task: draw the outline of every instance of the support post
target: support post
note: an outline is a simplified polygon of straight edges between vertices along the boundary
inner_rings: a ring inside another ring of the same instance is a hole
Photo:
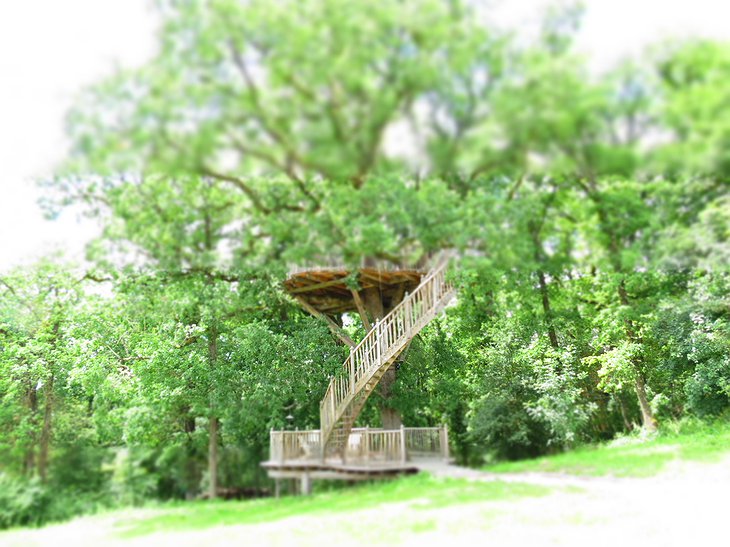
[[[401,424],[400,431],[401,435],[400,438],[401,458],[401,462],[404,466],[407,460],[406,447],[405,426]]]
[[[410,338],[410,334],[412,321],[411,312],[411,301],[407,292],[403,300],[406,302],[405,309],[405,315],[404,328],[406,337]]]
[[[312,483],[311,478],[309,472],[304,472],[301,477],[300,490],[301,495],[311,495],[312,491]]]
[[[275,480],[275,498],[279,500],[281,493],[281,482],[280,484],[281,479],[277,478]]]
[[[434,276],[431,281],[432,285],[432,299],[433,297],[432,308],[435,310],[437,304],[438,298],[438,285],[436,281],[437,276]]]
[[[442,453],[444,461],[448,463],[449,459],[449,451],[448,432],[448,428],[446,424],[443,424],[441,431],[441,445]]]

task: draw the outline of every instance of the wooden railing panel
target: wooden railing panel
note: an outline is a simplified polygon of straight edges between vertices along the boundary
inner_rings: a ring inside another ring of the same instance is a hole
[[[405,428],[390,430],[363,428],[355,428],[350,432],[345,449],[345,462],[349,465],[371,466],[388,465],[402,465],[409,461],[422,460],[448,460],[448,432],[444,426],[436,428]],[[272,431],[270,433],[270,461],[279,464],[298,464],[322,462],[321,437],[319,430],[296,431]]]

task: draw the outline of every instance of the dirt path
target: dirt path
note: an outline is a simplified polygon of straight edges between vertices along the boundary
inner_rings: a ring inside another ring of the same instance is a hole
[[[727,544],[728,492],[730,485],[730,459],[714,464],[677,464],[657,477],[638,479],[587,478],[532,474],[498,475],[455,467],[438,467],[430,470],[434,475],[479,480],[500,480],[526,482],[552,487],[554,493],[542,497],[517,499],[513,501],[479,501],[440,507],[425,500],[383,505],[377,508],[347,513],[311,516],[304,515],[261,524],[214,527],[199,531],[168,532],[121,540],[118,535],[120,520],[142,517],[143,512],[115,513],[109,516],[78,519],[70,523],[37,530],[0,534],[0,545],[12,547],[56,546],[173,547],[251,545],[419,545],[459,545],[532,546],[555,545],[600,547],[718,545]]]

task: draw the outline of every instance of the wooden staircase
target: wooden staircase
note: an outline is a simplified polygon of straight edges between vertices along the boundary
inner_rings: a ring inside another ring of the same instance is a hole
[[[455,290],[445,279],[447,264],[445,260],[424,278],[419,286],[370,330],[360,343],[352,350],[340,373],[332,379],[320,404],[321,442],[321,460],[333,457],[344,459],[345,449],[354,424],[368,398],[386,372],[417,334],[434,318],[439,314],[455,295]]]

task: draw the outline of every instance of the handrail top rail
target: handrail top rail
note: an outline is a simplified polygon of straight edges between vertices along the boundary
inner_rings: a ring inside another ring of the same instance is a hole
[[[394,308],[379,321],[375,322],[377,326],[386,322],[399,311],[399,309],[409,301],[415,298],[417,292],[440,273],[448,267],[448,260],[443,260],[441,263],[424,277],[416,290],[409,294]],[[369,338],[371,336],[377,336],[377,330],[376,326],[374,326],[352,350],[351,354],[356,352]],[[344,362],[347,363],[350,359],[349,355]]]

